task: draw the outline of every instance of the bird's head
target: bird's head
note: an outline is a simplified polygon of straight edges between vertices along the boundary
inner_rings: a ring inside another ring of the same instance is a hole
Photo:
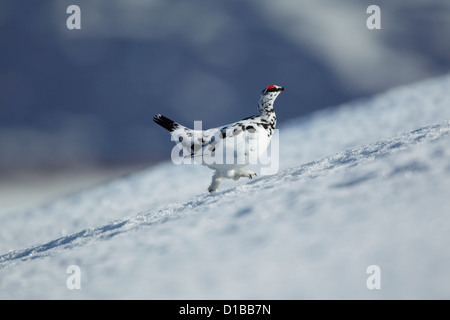
[[[269,109],[273,108],[272,104],[277,97],[281,92],[285,90],[284,87],[275,85],[268,85],[264,90],[263,88],[261,95],[259,103],[259,108],[260,110],[265,109]]]
[[[281,86],[273,85],[269,85],[264,89],[262,90],[262,94],[267,95],[265,94],[274,93],[281,93],[279,92],[286,90]]]
[[[262,91],[262,98],[270,100],[275,100],[275,99],[281,92],[285,90],[282,86],[273,85],[269,85],[264,89]]]

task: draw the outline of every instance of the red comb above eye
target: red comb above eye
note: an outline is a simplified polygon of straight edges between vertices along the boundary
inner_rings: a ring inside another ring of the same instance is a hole
[[[275,86],[273,85],[268,85],[266,89],[267,92],[269,89],[275,89]]]

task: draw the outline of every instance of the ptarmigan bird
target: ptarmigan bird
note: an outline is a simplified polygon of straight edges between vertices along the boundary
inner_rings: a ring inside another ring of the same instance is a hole
[[[257,114],[243,119],[237,122],[220,127],[206,130],[190,129],[160,114],[156,114],[153,120],[164,128],[171,132],[172,140],[176,142],[179,148],[177,152],[172,152],[172,156],[176,155],[184,159],[188,158],[215,170],[208,191],[215,192],[224,178],[237,180],[242,177],[252,178],[256,173],[242,168],[249,164],[256,164],[257,160],[266,150],[271,140],[276,124],[277,119],[273,108],[274,102],[284,88],[276,85],[270,85],[263,90],[259,100]]]

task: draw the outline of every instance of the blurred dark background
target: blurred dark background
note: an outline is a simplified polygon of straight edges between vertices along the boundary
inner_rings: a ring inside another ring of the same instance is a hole
[[[204,128],[222,125],[254,113],[260,92],[268,84],[281,84],[288,90],[278,101],[277,113],[280,123],[289,119],[303,116],[320,109],[380,92],[392,87],[447,73],[450,69],[450,1],[408,0],[363,1],[359,0],[280,0],[276,1],[244,0],[211,1],[203,0],[178,1],[150,0],[41,0],[37,1],[7,0],[0,3],[0,182],[0,193],[4,194],[16,177],[38,176],[36,186],[45,187],[45,177],[74,171],[73,180],[82,171],[91,179],[96,176],[103,178],[132,171],[169,158],[172,145],[169,134],[152,122],[154,113],[161,113],[189,126],[196,120],[203,120]],[[381,30],[368,30],[366,8],[373,3],[381,7]],[[81,30],[70,30],[66,28],[67,7],[74,4],[81,8]]]

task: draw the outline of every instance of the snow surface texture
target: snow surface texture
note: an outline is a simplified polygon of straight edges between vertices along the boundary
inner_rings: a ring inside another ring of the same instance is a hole
[[[202,298],[216,299],[247,298],[299,299],[309,298],[450,298],[450,256],[447,249],[450,238],[450,160],[450,76],[392,90],[376,97],[323,111],[305,119],[294,120],[280,128],[281,169],[278,174],[226,184],[215,194],[205,193],[212,171],[200,166],[176,166],[169,162],[32,210],[0,216],[0,297],[1,298],[140,298],[165,299]],[[81,272],[81,290],[69,290],[66,285],[68,265],[79,265]],[[378,265],[381,270],[381,290],[369,290],[366,285],[368,265]]]

